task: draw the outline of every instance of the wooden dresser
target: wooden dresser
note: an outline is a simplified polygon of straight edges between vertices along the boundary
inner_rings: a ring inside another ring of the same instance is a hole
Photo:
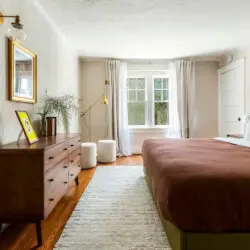
[[[11,143],[0,147],[0,198],[1,202],[0,211],[0,223],[30,222],[36,224],[38,244],[42,245],[41,221],[46,219],[63,195],[67,192],[68,188],[75,183],[78,185],[78,175],[81,170],[80,163],[80,134],[70,134],[68,135],[60,135],[44,138],[40,138],[40,142],[30,145],[25,141],[21,141],[19,144],[15,143]]]

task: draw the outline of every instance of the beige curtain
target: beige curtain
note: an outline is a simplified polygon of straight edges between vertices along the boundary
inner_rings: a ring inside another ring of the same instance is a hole
[[[107,71],[107,79],[109,80],[110,86],[108,96],[109,103],[108,108],[109,106],[108,115],[108,137],[116,140],[117,150],[117,156],[127,156],[131,155],[130,143],[130,139],[128,127],[128,121],[127,100],[126,83],[127,67],[127,63],[114,60],[112,61],[107,61],[106,67]]]
[[[171,84],[175,91],[172,91],[173,97],[171,98],[177,108],[176,117],[171,119],[179,126],[174,129],[179,130],[179,134],[181,138],[188,138],[190,137],[195,124],[195,65],[194,61],[190,60],[178,60],[170,63],[170,72]]]

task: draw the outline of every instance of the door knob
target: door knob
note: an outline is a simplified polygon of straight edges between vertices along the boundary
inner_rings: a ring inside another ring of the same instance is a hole
[[[238,119],[239,123],[241,120],[241,118],[239,116]]]

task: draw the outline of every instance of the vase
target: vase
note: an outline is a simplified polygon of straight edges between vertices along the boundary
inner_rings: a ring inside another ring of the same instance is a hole
[[[46,128],[46,116],[42,116],[41,118],[40,129],[40,136],[45,137],[46,137],[47,134],[46,131],[47,133]]]
[[[48,117],[46,118],[47,122],[47,136],[56,136],[57,132],[57,118],[55,117]]]

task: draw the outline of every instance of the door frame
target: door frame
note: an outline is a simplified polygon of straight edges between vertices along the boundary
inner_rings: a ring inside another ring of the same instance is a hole
[[[229,71],[239,68],[241,69],[241,72],[243,80],[243,87],[244,91],[243,100],[243,106],[244,114],[246,111],[246,77],[245,64],[245,60],[244,58],[235,61],[223,67],[218,70],[218,107],[218,128],[219,136],[221,136],[222,129],[221,126],[222,125],[221,118],[221,96],[221,75]]]

